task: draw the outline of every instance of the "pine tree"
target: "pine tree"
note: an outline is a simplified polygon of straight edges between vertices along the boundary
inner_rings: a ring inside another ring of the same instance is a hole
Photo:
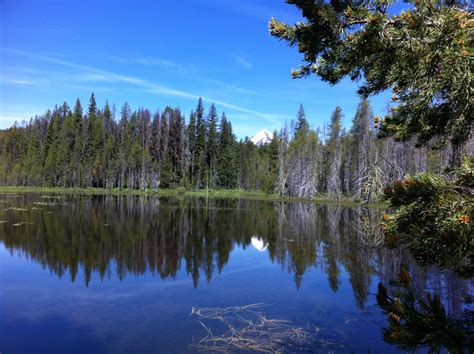
[[[62,108],[63,122],[60,135],[60,142],[58,148],[57,159],[58,171],[60,174],[60,180],[59,182],[62,186],[66,187],[72,183],[71,179],[73,179],[69,175],[70,167],[71,169],[70,163],[74,146],[76,132],[74,130],[74,116],[65,103]]]
[[[210,108],[208,117],[207,121],[208,123],[207,136],[206,161],[208,173],[207,181],[209,181],[205,184],[212,188],[215,186],[216,178],[217,178],[216,171],[216,162],[218,150],[218,144],[217,121],[217,112],[214,104],[212,104]]]
[[[74,137],[74,141],[71,164],[71,182],[73,186],[78,187],[83,186],[81,184],[84,172],[83,159],[84,146],[85,142],[83,120],[84,120],[82,106],[78,97],[74,107],[73,114],[72,129],[75,133]]]
[[[307,120],[303,105],[301,103],[297,115],[297,117],[295,129],[295,138],[298,138],[299,135],[303,135],[307,133],[309,130],[309,124]]]
[[[232,125],[227,119],[225,113],[223,113],[220,121],[219,130],[218,154],[216,160],[217,164],[216,169],[217,169],[218,183],[219,186],[228,189],[233,188],[236,184],[236,160],[235,151],[236,145],[235,138],[232,131]]]
[[[170,107],[166,107],[161,116],[160,123],[160,148],[159,152],[160,168],[160,183],[165,187],[169,187],[172,182],[172,174],[173,174],[171,162],[171,157],[168,151],[170,138],[169,133],[169,124],[171,117],[172,113],[172,109]]]
[[[60,110],[56,106],[50,120],[46,137],[43,158],[43,165],[45,181],[47,185],[58,186],[58,175],[57,156],[58,154],[61,136],[61,131],[62,119]]]
[[[279,140],[279,161],[278,176],[276,184],[276,191],[282,196],[287,194],[288,190],[288,182],[287,184],[288,178],[288,151],[289,139],[288,128],[286,123],[280,131]]]
[[[161,137],[160,128],[160,116],[159,112],[156,112],[153,117],[151,129],[150,147],[149,148],[151,160],[152,168],[150,179],[151,187],[156,190],[159,186],[159,177],[160,155],[160,141]]]
[[[89,123],[91,126],[91,155],[90,155],[92,163],[91,170],[91,176],[93,185],[97,187],[103,187],[104,171],[104,165],[105,163],[103,153],[104,142],[105,138],[103,122],[103,114],[96,109],[95,114],[89,115]],[[91,107],[89,107],[89,112],[91,112]],[[94,100],[94,106],[95,104],[95,98]]]
[[[28,141],[28,149],[26,157],[25,165],[24,167],[28,177],[28,185],[35,186],[41,186],[42,179],[41,160],[40,128],[40,120],[36,118],[30,123],[31,127],[31,132]],[[6,161],[4,161],[4,165],[6,165]],[[0,163],[2,160],[0,158]],[[0,152],[0,156],[2,155]]]
[[[206,139],[207,133],[207,123],[204,116],[204,109],[201,97],[200,98],[195,112],[196,118],[196,137],[195,160],[196,188],[199,189],[203,187],[203,180],[207,173],[206,154],[207,156],[207,143]]]
[[[189,182],[192,187],[195,183],[195,164],[196,142],[197,138],[196,121],[196,117],[194,111],[191,110],[189,123],[187,127],[187,144],[189,152],[189,159],[190,157],[189,166]]]
[[[280,142],[277,130],[275,130],[273,133],[271,142],[268,145],[269,164],[268,179],[268,192],[275,192],[277,187],[277,183],[279,168],[279,156]]]
[[[130,120],[128,124],[128,128],[130,140],[130,148],[128,157],[127,162],[128,178],[127,187],[133,189],[141,189],[141,175],[143,163],[143,155],[142,138],[140,132],[141,123],[140,120],[140,112],[136,111],[132,113]]]
[[[121,189],[127,187],[127,181],[128,157],[130,153],[131,143],[131,138],[129,130],[129,120],[131,117],[131,110],[129,105],[126,102],[121,109],[121,117],[119,125],[118,138],[118,143],[119,149],[118,154],[119,174],[120,172],[119,181],[119,188]]]
[[[84,163],[86,178],[86,185],[91,188],[93,184],[93,166],[97,152],[96,148],[97,142],[97,125],[96,121],[98,120],[97,113],[97,107],[94,94],[92,92],[89,102],[86,124],[86,132],[84,154]]]
[[[258,147],[246,137],[245,139],[240,141],[238,145],[238,152],[239,157],[238,161],[239,165],[238,170],[238,187],[248,190],[254,190],[258,189],[259,182],[257,173],[260,157],[259,159]]]
[[[149,150],[149,146],[151,142],[151,115],[148,109],[140,109],[138,113],[139,131],[138,135],[141,142],[141,146],[142,154],[140,159],[141,165],[140,164],[139,181],[140,189],[147,189],[149,185],[149,181],[148,179],[151,167],[151,158]]]
[[[170,181],[173,187],[179,186],[183,183],[184,169],[184,119],[179,109],[174,109],[170,115],[169,132],[169,141],[168,143],[169,147],[170,161],[172,168],[172,175]]]
[[[341,128],[342,112],[340,107],[337,106],[331,117],[331,121],[329,129],[329,138],[326,147],[326,168],[325,168],[327,175],[327,193],[330,198],[335,198],[339,200],[341,196],[340,174],[341,158]]]

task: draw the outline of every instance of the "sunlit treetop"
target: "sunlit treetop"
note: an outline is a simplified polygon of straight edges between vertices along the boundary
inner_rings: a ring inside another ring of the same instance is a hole
[[[389,115],[376,119],[380,137],[393,136],[398,140],[406,140],[416,135],[419,145],[423,145],[435,137],[440,137],[441,144],[449,140],[457,147],[468,138],[473,125],[474,115],[473,63],[474,23],[473,13],[465,1],[451,1],[427,0],[407,1],[407,9],[396,14],[388,10],[392,0],[345,0],[335,1],[313,0],[287,0],[287,3],[297,6],[302,12],[304,21],[289,25],[272,18],[269,24],[271,34],[279,39],[287,41],[290,46],[296,46],[304,56],[304,64],[291,73],[296,78],[314,74],[331,84],[335,84],[345,77],[360,81],[358,93],[365,98],[391,88],[394,105]]]

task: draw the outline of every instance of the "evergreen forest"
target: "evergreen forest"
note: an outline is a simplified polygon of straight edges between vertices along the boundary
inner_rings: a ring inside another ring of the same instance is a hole
[[[224,113],[219,114],[215,105],[205,108],[201,98],[187,118],[178,108],[167,107],[154,113],[143,108],[133,111],[126,102],[118,113],[107,102],[103,108],[98,107],[93,93],[86,108],[78,98],[72,109],[66,102],[30,120],[0,132],[0,185],[17,186],[154,190],[181,188],[189,190],[212,189],[236,189],[260,191],[298,198],[326,197],[332,199],[351,198],[368,202],[377,200],[385,186],[410,174],[426,171],[440,173],[450,164],[452,153],[449,145],[439,149],[436,142],[418,149],[411,141],[398,142],[394,137],[379,138],[378,117],[374,117],[368,99],[361,100],[349,130],[343,127],[344,114],[339,107],[335,108],[325,127],[312,127],[302,105],[298,109],[294,119],[275,132],[270,142],[257,146],[248,138],[237,140],[230,121]],[[463,145],[464,154],[472,154],[474,143],[472,138]]]

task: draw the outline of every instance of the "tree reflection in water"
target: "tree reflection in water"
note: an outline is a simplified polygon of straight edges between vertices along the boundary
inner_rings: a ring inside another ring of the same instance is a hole
[[[389,343],[395,344],[402,350],[410,350],[415,351],[421,348],[428,348],[430,352],[440,352],[444,349],[451,353],[474,352],[474,314],[472,310],[466,309],[463,315],[456,317],[448,313],[439,295],[429,293],[415,293],[408,282],[403,282],[398,285],[399,289],[395,290],[389,295],[386,287],[381,284],[378,285],[377,301],[388,317],[388,327],[383,329],[384,340]],[[471,303],[471,299],[466,299],[466,302]]]
[[[136,197],[108,196],[47,198],[36,195],[26,195],[21,199],[3,195],[5,210],[0,211],[0,232],[0,239],[7,249],[20,252],[60,276],[67,274],[74,283],[79,271],[84,271],[86,286],[91,280],[91,276],[95,271],[103,278],[115,270],[119,278],[123,279],[128,273],[137,274],[151,272],[163,278],[174,277],[183,266],[197,288],[202,276],[209,282],[215,272],[222,272],[233,249],[237,247],[246,248],[257,242],[271,259],[292,275],[297,289],[301,286],[306,272],[313,267],[321,268],[327,276],[329,286],[334,292],[338,291],[342,272],[347,273],[358,306],[363,308],[367,300],[371,283],[375,280],[387,285],[393,279],[397,279],[402,265],[410,265],[411,285],[415,292],[430,289],[438,295],[449,313],[459,318],[465,309],[464,298],[469,292],[469,281],[460,279],[450,272],[417,266],[402,250],[386,250],[382,244],[382,233],[378,226],[383,210],[333,205],[220,199]],[[22,222],[34,223],[17,225]]]

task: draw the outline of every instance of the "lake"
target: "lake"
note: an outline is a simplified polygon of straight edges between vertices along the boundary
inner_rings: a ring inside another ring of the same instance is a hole
[[[388,323],[375,298],[379,281],[388,286],[391,280],[397,279],[401,266],[408,267],[416,289],[438,293],[451,314],[459,317],[466,306],[464,300],[472,291],[474,282],[459,278],[450,272],[419,266],[404,251],[384,249],[378,222],[384,210],[344,206],[228,199],[173,198],[112,196],[62,196],[34,194],[0,194],[0,353],[139,353],[148,352],[177,353],[210,349],[210,342],[200,341],[210,335],[225,339],[229,323],[241,334],[250,322],[264,319],[275,328],[282,349],[291,352],[397,352],[397,347],[384,342],[382,330]],[[300,328],[305,337],[300,341],[287,333],[295,328]]]

